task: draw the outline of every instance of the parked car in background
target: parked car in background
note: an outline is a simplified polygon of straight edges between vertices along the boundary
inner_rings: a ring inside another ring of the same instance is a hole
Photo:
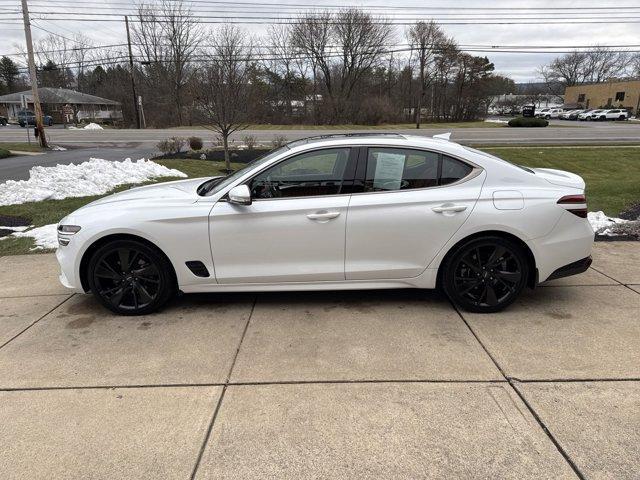
[[[610,109],[612,110],[607,110],[600,114],[600,118],[604,120],[626,120],[629,118],[629,114],[627,110],[623,109]]]
[[[587,110],[581,109],[577,109],[569,112],[568,113],[565,117],[566,120],[576,121],[577,120],[579,115],[585,112]]]
[[[576,113],[577,116],[577,112],[581,112],[583,110],[577,110],[573,109],[575,110],[571,110],[563,111],[563,112],[559,114],[558,118],[564,120],[568,120],[570,119],[570,115]]]
[[[8,123],[8,121],[6,117],[2,116],[0,116],[0,126],[6,126]]]
[[[511,304],[526,286],[588,270],[594,234],[588,221],[584,179],[575,174],[554,169],[521,167],[486,153],[439,138],[393,134],[341,134],[302,139],[272,151],[226,177],[200,178],[138,187],[96,200],[63,218],[57,226],[62,285],[81,293],[91,291],[104,306],[120,314],[145,314],[157,310],[177,292],[287,291],[441,287],[455,304],[474,312],[495,312]]]
[[[36,125],[35,118],[35,112],[28,110],[20,110],[17,116],[19,125],[22,127],[26,127],[28,125]],[[53,126],[53,118],[48,115],[43,115],[43,126]]]
[[[546,111],[538,113],[536,116],[540,118],[549,119],[558,118],[560,114],[561,114],[565,111],[561,108],[548,108],[550,109],[545,109]]]
[[[550,108],[543,108],[541,109],[536,109],[535,113],[535,117],[537,117],[544,118],[544,114],[545,116],[547,112],[551,110]]]
[[[578,115],[578,120],[587,120],[585,121],[593,120],[593,116],[598,114],[603,111],[600,109],[592,109],[584,112]]]

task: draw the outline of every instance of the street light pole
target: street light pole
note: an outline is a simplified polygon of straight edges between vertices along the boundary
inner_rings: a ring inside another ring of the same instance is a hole
[[[138,102],[138,97],[136,91],[135,79],[134,74],[134,67],[129,27],[128,16],[125,16],[125,21],[127,37],[128,48],[132,87],[133,101],[135,112],[137,129],[141,129],[141,122],[139,109]]]
[[[24,26],[29,66],[29,72],[32,90],[36,127],[37,132],[40,145],[43,149],[48,146],[42,121],[42,111],[40,103],[35,62],[33,50],[32,39],[29,14],[28,9],[27,0],[21,0]],[[28,116],[25,115],[27,125],[25,126],[29,128]]]

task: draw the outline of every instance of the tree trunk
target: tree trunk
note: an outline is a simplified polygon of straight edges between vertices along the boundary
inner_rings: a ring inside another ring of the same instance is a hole
[[[227,173],[231,173],[230,158],[228,143],[228,139],[229,133],[225,132],[223,134],[222,132],[225,162],[225,166]]]

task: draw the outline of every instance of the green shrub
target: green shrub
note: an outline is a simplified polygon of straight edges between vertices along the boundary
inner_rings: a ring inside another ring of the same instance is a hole
[[[6,158],[12,155],[10,153],[8,150],[1,148],[0,149],[0,159]]]
[[[523,117],[517,117],[512,119],[508,123],[508,127],[545,127],[550,123],[546,120],[541,118]]]
[[[189,143],[190,149],[194,151],[198,151],[202,149],[203,145],[203,142],[201,138],[196,136],[191,136],[193,137],[189,137],[188,141]]]

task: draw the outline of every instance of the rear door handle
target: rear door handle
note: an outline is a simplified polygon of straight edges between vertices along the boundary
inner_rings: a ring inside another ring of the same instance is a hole
[[[445,204],[442,205],[434,207],[432,207],[432,210],[437,213],[443,213],[450,212],[452,213],[461,212],[467,209],[467,206],[463,205]]]
[[[327,211],[324,211],[315,213],[309,214],[307,214],[307,218],[311,220],[322,221],[327,221],[336,218],[340,215],[340,212],[333,211],[331,212]]]

